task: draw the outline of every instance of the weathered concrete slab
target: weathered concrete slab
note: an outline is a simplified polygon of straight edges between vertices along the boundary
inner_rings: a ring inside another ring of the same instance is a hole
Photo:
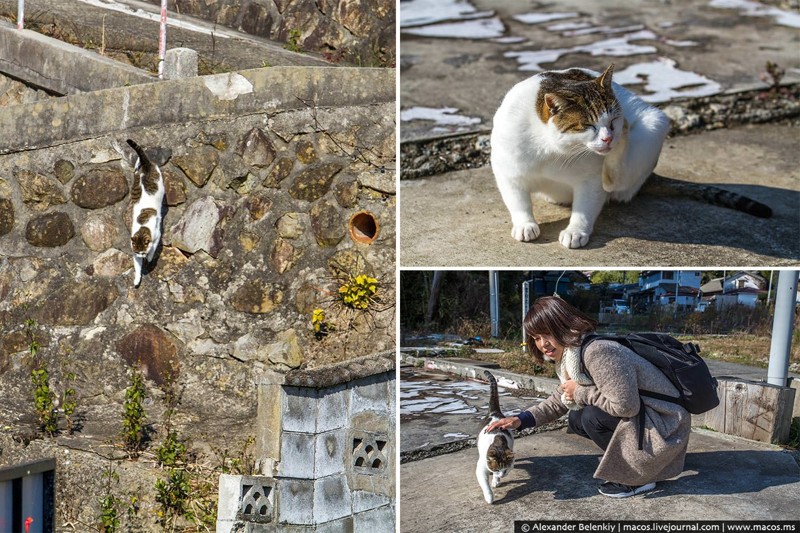
[[[20,31],[4,21],[0,20],[0,71],[48,91],[63,95],[152,82],[159,80],[145,71],[110,59],[87,50],[29,30]]]
[[[566,433],[565,429],[547,430],[517,438],[515,442],[516,467],[495,492],[496,498],[493,508],[484,502],[474,474],[477,451],[472,444],[488,408],[488,385],[431,369],[401,366],[401,449],[405,457],[431,457],[402,464],[400,469],[401,531],[512,531],[514,519],[621,520],[651,517],[664,520],[747,520],[794,519],[800,498],[800,468],[795,457],[778,447],[697,428],[691,434],[684,472],[675,479],[659,483],[656,491],[619,502],[598,494],[597,487],[602,481],[593,478],[601,451],[588,440]],[[501,387],[500,405],[506,414],[512,414],[533,404],[537,399]],[[718,376],[720,371],[767,374],[765,369],[756,369],[708,360],[712,373]],[[557,380],[548,380],[554,389]]]
[[[513,520],[566,520],[629,520],[649,517],[665,520],[749,520],[796,519],[800,496],[800,468],[791,455],[777,447],[724,436],[703,430],[692,430],[684,472],[675,479],[659,483],[654,492],[620,501],[600,495],[596,488],[602,481],[591,478],[597,466],[600,450],[589,440],[559,430],[539,433],[515,441],[516,464],[514,469],[495,492],[496,501],[491,507],[484,501],[474,473],[477,453],[474,448],[400,465],[400,529],[405,532],[472,531],[513,531]]]
[[[445,12],[448,23],[457,22],[445,33],[451,37],[434,37],[413,34],[435,31],[442,34],[432,19],[424,26],[424,3],[405,2],[401,11],[401,114],[407,114],[415,106],[439,110],[440,120],[409,120],[412,115],[406,115],[401,122],[401,141],[424,138],[449,132],[491,129],[491,119],[505,93],[516,83],[536,73],[534,62],[524,54],[539,53],[541,70],[586,67],[601,71],[613,61],[619,74],[632,65],[655,62],[661,57],[674,61],[680,73],[669,71],[656,81],[677,84],[676,95],[689,96],[716,86],[719,92],[764,84],[759,78],[769,60],[787,69],[785,79],[800,80],[800,58],[797,53],[797,28],[787,24],[797,20],[790,10],[784,10],[785,19],[780,21],[777,15],[748,16],[746,9],[714,7],[711,1],[642,2],[574,0],[533,4],[508,0],[472,0],[458,4],[444,0],[438,4],[438,16]],[[457,6],[461,11],[474,7],[479,20],[460,22],[473,25],[458,32]],[[639,85],[630,85],[636,92],[653,93]],[[538,22],[525,18],[536,14]],[[690,79],[694,74],[708,80]],[[480,31],[488,38],[476,38]],[[762,13],[774,6],[763,6]],[[435,10],[426,14],[435,18]]]
[[[401,182],[401,265],[408,266],[512,267],[549,266],[719,266],[780,266],[797,264],[800,260],[800,172],[796,165],[800,129],[779,125],[755,125],[668,139],[655,172],[661,175],[692,182],[711,184],[743,194],[771,206],[775,214],[769,219],[760,219],[736,211],[682,198],[663,198],[641,195],[628,204],[609,204],[601,213],[588,247],[570,251],[558,243],[558,234],[568,223],[570,208],[534,199],[534,212],[543,233],[532,243],[519,243],[510,236],[511,223],[489,167],[451,173]]]
[[[58,144],[65,141],[93,138],[126,129],[171,124],[184,124],[194,120],[213,119],[284,110],[310,110],[315,107],[332,107],[393,102],[395,97],[395,70],[322,67],[271,67],[258,69],[126,87],[9,107],[3,110],[0,125],[0,154]],[[314,129],[313,118],[308,116],[309,128]]]

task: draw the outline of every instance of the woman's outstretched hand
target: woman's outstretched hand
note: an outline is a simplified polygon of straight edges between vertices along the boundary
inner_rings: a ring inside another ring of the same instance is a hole
[[[492,431],[496,429],[515,429],[521,427],[521,420],[517,417],[507,417],[495,421],[489,424],[486,428],[486,432]]]

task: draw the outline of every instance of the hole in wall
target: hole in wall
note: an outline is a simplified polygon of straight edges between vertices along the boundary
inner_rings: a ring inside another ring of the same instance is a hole
[[[375,215],[367,211],[361,211],[351,216],[349,224],[349,232],[352,239],[356,242],[364,244],[371,244],[378,236],[380,229],[379,224]]]

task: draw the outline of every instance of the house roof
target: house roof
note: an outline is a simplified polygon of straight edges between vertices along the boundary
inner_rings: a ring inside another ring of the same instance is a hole
[[[705,294],[712,294],[718,292],[722,292],[723,287],[722,283],[724,278],[714,278],[705,284],[701,285],[700,290],[702,292]]]

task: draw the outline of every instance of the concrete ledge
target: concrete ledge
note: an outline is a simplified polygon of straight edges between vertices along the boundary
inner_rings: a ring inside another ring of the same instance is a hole
[[[314,389],[328,388],[366,377],[391,371],[395,369],[395,360],[394,351],[365,356],[342,362],[306,370],[293,370],[287,373],[285,379],[285,384],[289,386],[315,388]]]
[[[395,69],[369,69],[330,67],[268,67],[258,69],[117,88],[10,107],[0,110],[0,154],[28,150],[110,135],[117,135],[123,130],[235,117],[247,115],[306,109],[310,107],[338,107],[395,102]],[[314,128],[312,119],[309,127]]]
[[[138,68],[117,62],[85,49],[51,38],[30,30],[19,30],[5,22],[0,22],[0,71],[50,92],[60,95],[75,94],[128,85],[135,85],[157,81],[157,78]]]
[[[400,361],[416,366],[422,366],[427,369],[438,370],[464,377],[484,381],[483,370],[490,368],[491,363],[485,366],[478,366],[446,359],[419,358],[400,353]],[[525,375],[494,368],[490,370],[497,379],[500,386],[505,388],[533,390],[540,393],[551,394],[559,384],[559,379]]]

